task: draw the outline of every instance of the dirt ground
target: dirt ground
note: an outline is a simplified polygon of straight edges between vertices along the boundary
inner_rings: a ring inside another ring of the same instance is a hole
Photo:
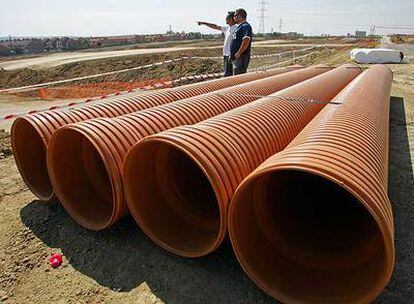
[[[414,44],[414,35],[401,35],[395,34],[397,35],[392,35],[391,38],[392,42],[398,44]]]
[[[175,256],[159,248],[142,233],[131,218],[126,218],[112,228],[98,233],[90,232],[76,225],[57,202],[43,203],[37,200],[25,186],[19,175],[10,152],[9,135],[0,131],[0,302],[9,303],[188,303],[276,303],[257,288],[243,273],[228,242],[210,256],[198,259],[186,259]],[[389,195],[393,203],[395,222],[395,242],[397,255],[394,273],[390,283],[375,303],[412,303],[414,299],[414,190],[413,167],[414,145],[414,50],[410,46],[401,45],[412,59],[409,65],[390,65],[394,73],[390,111]],[[310,63],[324,62],[330,64],[338,64],[350,60],[346,50],[337,53],[312,59]],[[63,265],[55,270],[49,267],[47,257],[56,252],[64,254]]]
[[[0,62],[0,89],[17,87],[90,75],[140,66],[156,62],[187,56],[207,57],[218,56],[218,59],[203,58],[171,63],[163,66],[141,70],[137,70],[86,80],[82,80],[81,84],[101,82],[120,81],[137,81],[158,78],[176,78],[186,75],[222,71],[221,47],[217,45],[217,41],[207,41],[205,46],[200,42],[165,48],[144,49],[112,49],[100,51],[88,51],[68,53],[58,53],[29,58]],[[252,48],[252,55],[259,55],[285,52],[323,44],[332,51],[336,51],[356,47],[364,47],[375,46],[379,41],[367,38],[362,40],[325,40],[325,44],[321,39],[277,40],[266,40],[254,42]],[[252,60],[252,67],[267,61],[274,61],[274,58]]]
[[[175,53],[181,51],[204,50],[220,50],[222,41],[215,39],[214,40],[198,41],[169,41],[161,43],[147,43],[124,46],[119,46],[70,52],[59,52],[46,54],[35,56],[19,56],[14,58],[0,57],[0,67],[9,70],[28,68],[42,69],[70,63],[99,59],[138,55],[148,54],[169,53]],[[288,45],[292,46],[299,45],[314,45],[323,43],[334,44],[341,44],[345,43],[352,44],[358,44],[360,41],[366,43],[368,39],[345,41],[341,38],[334,37],[331,39],[304,39],[284,40],[280,39],[266,40],[253,41],[253,47],[263,45]]]
[[[53,105],[61,105],[82,99],[105,95],[128,89],[140,87],[166,80],[176,79],[183,76],[193,75],[202,73],[221,72],[221,60],[202,60],[187,61],[172,65],[158,67],[143,71],[133,71],[85,81],[70,83],[64,85],[12,93],[0,92],[0,117],[12,114],[48,108]],[[351,46],[343,46],[339,48],[323,48],[305,58],[299,59],[294,62],[306,66],[319,63],[333,64],[340,64],[344,61],[349,61],[348,51]],[[113,67],[118,64],[126,64],[122,59],[108,59],[96,60],[96,65],[90,65],[91,62],[76,63],[74,68],[62,66],[69,78],[78,70],[83,71],[90,69],[97,69],[101,66],[108,68],[106,65]],[[5,84],[7,80],[16,85],[26,85],[32,83],[42,73],[47,74],[46,70],[39,71],[30,70],[34,77],[30,77],[31,73],[25,74],[24,69],[19,72],[13,71],[5,71],[10,77],[1,79]],[[275,57],[259,58],[252,58],[249,69],[253,69],[273,64],[280,61],[291,59],[291,54],[287,54],[280,59]],[[10,129],[12,120],[0,120],[0,128]],[[269,53],[264,48],[253,48],[253,54],[257,55]],[[270,52],[280,52],[281,48],[270,48]],[[289,47],[281,49],[285,51],[294,49]]]
[[[8,61],[0,63],[0,67],[6,70],[13,70],[25,68],[30,68],[41,69],[53,67],[71,63],[100,59],[122,57],[128,56],[149,54],[168,53],[193,50],[197,47],[190,47],[187,46],[183,47],[157,48],[140,49],[120,50],[115,51],[79,52],[59,53],[31,58],[18,60]],[[219,46],[209,47],[216,50]]]
[[[211,53],[221,55],[221,45],[214,45],[212,46],[206,46],[202,48],[195,46],[172,47],[166,48],[133,49],[109,51],[83,52],[57,53],[24,59],[12,60],[0,62],[0,68],[11,71],[22,69],[30,69],[41,70],[73,63],[79,63],[83,64],[86,61],[105,59],[115,59],[121,57],[130,57],[138,55],[142,55],[153,56],[159,54],[201,53],[201,56],[210,56],[205,54]],[[303,46],[303,44],[295,44],[282,44],[281,47],[294,47]],[[276,44],[269,42],[262,47],[276,47],[280,44]],[[313,45],[315,44],[306,44],[306,46]]]
[[[97,74],[112,71],[130,68],[185,56],[197,56],[204,57],[217,56],[221,57],[221,48],[198,49],[167,53],[148,54],[91,60],[69,63],[54,67],[50,67],[42,69],[26,68],[11,70],[0,69],[0,88],[9,88],[41,83]],[[158,67],[149,68],[144,70],[135,70],[92,79],[87,81],[83,80],[82,84],[86,83],[108,81],[134,81],[153,78],[166,77],[176,78],[187,75],[216,72],[222,70],[222,58],[215,59],[203,58],[201,59],[193,59],[180,62],[176,62]],[[289,46],[277,47],[272,46],[268,47],[256,47],[252,49],[252,55],[260,55],[264,54],[286,52],[291,50],[305,48],[300,46]]]
[[[174,58],[188,56],[187,52],[177,54],[142,55],[129,57],[120,57],[107,59],[93,60],[82,62],[71,63],[52,68],[37,70],[28,68],[9,71],[0,69],[0,88],[11,88],[79,77],[98,74],[112,71],[126,69],[141,66]],[[70,84],[79,84],[114,81],[139,81],[148,79],[165,77],[176,78],[186,75],[198,74],[208,72],[221,71],[221,61],[212,59],[192,59],[140,70],[136,70],[115,74],[69,83]]]

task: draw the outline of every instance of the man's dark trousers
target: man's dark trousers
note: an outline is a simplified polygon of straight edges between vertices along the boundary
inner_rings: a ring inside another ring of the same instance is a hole
[[[250,58],[250,52],[244,52],[238,59],[234,58],[233,61],[233,71],[234,75],[236,75],[246,73],[249,64]]]

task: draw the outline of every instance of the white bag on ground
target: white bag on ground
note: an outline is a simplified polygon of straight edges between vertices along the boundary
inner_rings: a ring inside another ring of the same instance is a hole
[[[400,63],[404,61],[404,55],[401,51],[389,49],[380,49],[382,48],[374,49],[370,49],[359,48],[353,49],[350,53],[351,59],[358,63],[371,63],[375,64],[388,63]]]

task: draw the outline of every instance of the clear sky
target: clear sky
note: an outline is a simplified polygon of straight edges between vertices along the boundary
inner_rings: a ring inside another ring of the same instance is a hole
[[[227,11],[241,6],[248,11],[248,19],[257,33],[259,0],[241,1],[210,0],[206,1],[194,0],[156,0],[150,1],[128,0],[0,0],[0,36],[61,36],[65,35],[74,36],[86,36],[161,33],[165,33],[171,23],[173,31],[200,31],[206,33],[213,33],[214,31],[196,25],[195,20],[204,20],[216,23],[224,23],[224,17]],[[384,29],[377,29],[381,33],[399,32],[404,33],[414,33],[414,0],[383,0],[371,1],[339,0],[290,0],[286,1],[268,0],[265,23],[267,32],[272,29],[279,31],[279,19],[282,18],[282,32],[295,31],[307,34],[344,34],[357,30],[369,30],[370,25],[385,26],[411,26],[412,30]]]

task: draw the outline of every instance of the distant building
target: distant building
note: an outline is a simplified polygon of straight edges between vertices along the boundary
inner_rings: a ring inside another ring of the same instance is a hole
[[[302,37],[305,35],[295,32],[289,32],[284,35],[289,38],[295,38]]]
[[[121,45],[131,44],[136,42],[135,36],[109,36],[107,37],[92,37],[88,38],[90,47],[94,48]]]
[[[355,33],[355,37],[366,37],[366,31],[361,31],[357,30]]]
[[[7,56],[11,54],[11,51],[9,47],[4,45],[1,45],[0,43],[0,56]]]
[[[54,40],[53,38],[53,49],[57,51],[62,51],[62,42],[59,38],[55,38]]]
[[[273,32],[275,31],[271,32],[270,36],[273,37],[281,37],[284,35],[280,32]]]
[[[160,42],[181,40],[204,39],[216,39],[220,37],[220,35],[212,34],[202,34],[199,32],[192,32],[188,33],[182,32],[173,32],[169,34],[133,35],[98,37],[90,37],[86,38],[78,37],[56,37],[34,38],[26,38],[0,37],[0,56],[4,56],[24,54],[29,54],[45,52],[67,51],[83,49],[132,44],[150,42]]]
[[[44,51],[44,43],[42,39],[31,39],[27,46],[27,52],[30,53],[39,53]]]
[[[53,40],[49,38],[46,38],[44,41],[44,50],[47,52],[53,51],[54,46],[53,45]]]

